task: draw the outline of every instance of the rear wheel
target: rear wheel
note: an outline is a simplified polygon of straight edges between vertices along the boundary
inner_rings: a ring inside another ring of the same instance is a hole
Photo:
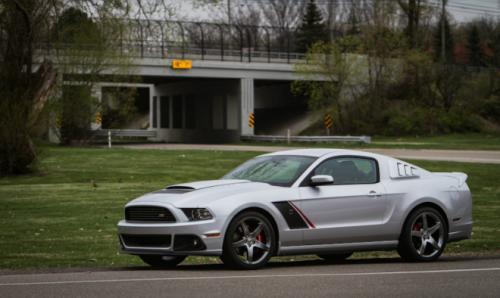
[[[234,218],[228,227],[224,241],[223,254],[221,258],[225,265],[239,269],[256,269],[265,266],[270,258],[273,254],[275,249],[275,232],[271,223],[265,216],[257,212],[249,211],[241,214]]]
[[[352,256],[353,252],[348,252],[346,253],[341,253],[325,254],[321,254],[317,256],[327,261],[330,262],[340,262],[344,261],[351,256]]]
[[[406,222],[399,242],[398,252],[403,259],[411,261],[433,261],[439,258],[443,251],[446,245],[448,231],[447,230],[446,222],[442,215],[435,209],[431,207],[424,207],[418,209],[411,213]]]
[[[151,255],[139,255],[139,256],[142,260],[143,261],[149,265],[155,268],[174,268],[186,258],[186,256],[171,256]]]

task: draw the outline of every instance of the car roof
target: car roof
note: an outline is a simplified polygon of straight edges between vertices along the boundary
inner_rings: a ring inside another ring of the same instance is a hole
[[[380,157],[380,155],[372,153],[362,151],[354,150],[327,148],[316,148],[312,149],[298,149],[282,151],[273,152],[273,153],[264,154],[264,156],[279,155],[288,155],[303,156],[320,157],[326,155],[358,155],[363,156]]]

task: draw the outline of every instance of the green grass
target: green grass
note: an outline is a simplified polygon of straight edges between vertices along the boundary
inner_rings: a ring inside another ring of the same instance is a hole
[[[257,154],[250,152],[182,151],[64,148],[58,147],[43,147],[38,173],[33,175],[0,178],[0,268],[92,267],[136,265],[141,263],[136,257],[118,254],[118,244],[116,236],[116,224],[122,216],[123,205],[128,201],[144,193],[161,188],[169,184],[193,180],[217,178],[243,161]],[[457,253],[496,253],[500,247],[500,165],[495,165],[414,161],[419,165],[435,171],[462,171],[469,174],[469,183],[474,195],[474,239],[450,245],[447,251]],[[187,262],[217,262],[215,258],[190,257]],[[379,255],[373,252],[370,256]]]
[[[292,142],[290,145],[283,142],[244,142],[244,144],[251,145],[285,146],[310,147],[324,147],[347,148],[384,148],[419,149],[443,149],[466,150],[500,150],[500,135],[476,134],[452,134],[448,135],[417,137],[419,136],[397,137],[385,137],[373,136],[371,144],[365,144],[341,142],[325,143],[302,143]]]

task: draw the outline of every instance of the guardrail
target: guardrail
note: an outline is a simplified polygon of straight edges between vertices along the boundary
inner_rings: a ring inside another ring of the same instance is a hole
[[[157,135],[157,131],[155,130],[128,129],[127,129],[96,129],[98,130],[93,130],[91,131],[92,135],[97,136],[107,137],[108,139],[108,147],[111,148],[112,146],[112,138],[113,136],[118,137],[156,137]]]
[[[320,143],[323,142],[350,142],[367,143],[365,144],[371,143],[371,136],[295,136],[273,135],[244,135],[240,137],[243,140],[257,141],[280,142],[316,142]]]

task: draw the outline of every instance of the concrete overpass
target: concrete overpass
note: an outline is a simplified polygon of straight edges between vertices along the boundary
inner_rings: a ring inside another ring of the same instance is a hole
[[[305,108],[304,102],[290,94],[290,83],[300,78],[295,74],[293,64],[283,63],[270,63],[254,62],[193,60],[191,69],[176,70],[171,67],[173,59],[144,58],[133,60],[132,73],[142,78],[141,83],[119,82],[103,82],[96,84],[93,94],[101,100],[106,89],[112,87],[131,87],[148,89],[150,110],[149,129],[157,131],[157,137],[152,140],[171,142],[204,142],[211,141],[216,142],[233,141],[239,139],[240,135],[254,135],[256,126],[249,125],[249,119],[253,113],[257,126],[264,115],[260,117],[259,113],[269,109],[285,108],[289,105]],[[97,124],[93,128],[101,128]]]
[[[163,37],[159,40],[148,38],[139,21],[139,31],[141,35],[139,42],[131,38],[120,43],[120,52],[132,58],[131,65],[127,71],[140,78],[139,82],[128,81],[116,82],[106,81],[106,74],[116,74],[117,68],[111,67],[103,72],[102,82],[96,83],[92,92],[101,101],[106,100],[106,94],[114,88],[141,88],[142,101],[148,101],[149,111],[148,124],[140,126],[156,133],[152,140],[170,142],[222,142],[238,140],[241,135],[249,135],[279,131],[290,123],[307,117],[307,106],[305,98],[293,95],[290,89],[291,81],[302,79],[294,73],[294,64],[302,61],[304,54],[294,52],[291,46],[293,35],[289,32],[272,34],[275,28],[265,27],[240,27],[217,24],[185,23],[173,22],[180,29],[180,35],[171,34],[169,38]],[[217,42],[209,43],[207,35],[210,26],[217,28]],[[158,22],[157,34],[149,33],[157,39],[170,22]],[[173,63],[180,60],[192,63],[184,69],[175,69]],[[104,123],[92,123],[92,129],[106,129]],[[186,33],[198,30],[195,38]],[[250,123],[250,118],[254,119],[255,126]],[[259,32],[264,38],[259,42]],[[274,40],[282,42],[276,46]],[[279,40],[284,36],[289,39]],[[284,50],[282,44],[288,45]]]

